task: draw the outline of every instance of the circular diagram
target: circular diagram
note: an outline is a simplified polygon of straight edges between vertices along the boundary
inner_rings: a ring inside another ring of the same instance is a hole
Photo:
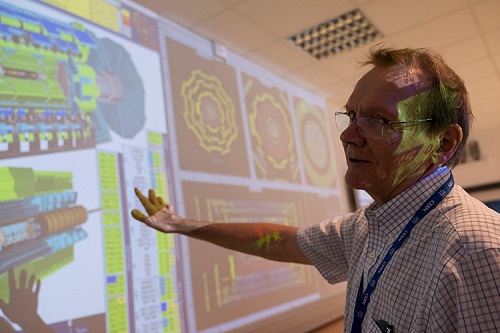
[[[302,157],[305,173],[309,181],[315,185],[328,187],[334,185],[334,167],[332,154],[330,149],[324,117],[320,111],[310,107],[302,101],[296,104],[297,123],[300,133],[302,145]]]
[[[281,104],[277,102],[273,95],[263,93],[256,96],[251,105],[249,116],[251,133],[254,139],[255,145],[254,149],[257,156],[257,167],[266,175],[266,165],[270,168],[280,170],[293,169],[296,162],[296,158],[294,148],[293,131],[286,111]]]
[[[181,92],[184,102],[184,110],[183,115],[186,125],[194,134],[197,138],[201,148],[208,152],[217,152],[223,155],[229,154],[232,145],[238,134],[238,130],[235,118],[235,108],[232,100],[224,89],[219,79],[214,76],[208,75],[199,70],[194,70],[186,81],[183,82]]]

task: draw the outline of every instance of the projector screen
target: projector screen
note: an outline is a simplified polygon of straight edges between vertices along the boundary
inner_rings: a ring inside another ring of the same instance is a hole
[[[0,1],[0,93],[0,298],[7,304],[23,304],[28,299],[16,299],[22,270],[41,279],[38,297],[38,315],[56,332],[208,332],[283,331],[311,320],[317,326],[319,315],[333,319],[341,314],[344,285],[328,286],[311,266],[273,262],[234,252],[182,236],[159,233],[132,219],[129,211],[141,207],[133,192],[134,186],[146,192],[150,187],[173,205],[180,216],[229,223],[264,221],[301,227],[344,212],[343,194],[339,187],[332,132],[323,99],[280,78],[229,51],[213,52],[219,46],[190,32],[129,1]],[[5,311],[0,316],[15,322]],[[262,239],[262,247],[272,239]],[[17,331],[22,327],[11,323]]]

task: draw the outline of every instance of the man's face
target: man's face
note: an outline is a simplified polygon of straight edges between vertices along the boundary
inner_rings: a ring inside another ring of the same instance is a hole
[[[440,143],[440,137],[432,138],[423,132],[420,126],[402,125],[384,125],[383,136],[379,138],[362,137],[358,129],[356,120],[340,135],[345,151],[348,169],[346,173],[346,182],[354,188],[366,190],[379,204],[386,202],[410,186],[416,181],[429,173],[430,169],[435,166],[436,156]],[[359,80],[346,105],[347,112],[355,112],[357,117],[365,116],[379,118],[391,121],[416,120],[408,114],[405,104],[412,98],[428,89],[418,72],[398,66],[391,67],[376,67],[371,70]]]

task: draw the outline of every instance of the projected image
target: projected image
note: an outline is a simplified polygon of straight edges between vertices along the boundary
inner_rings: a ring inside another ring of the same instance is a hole
[[[192,282],[193,304],[196,315],[197,331],[239,319],[241,326],[242,318],[255,315],[262,310],[261,304],[265,303],[268,308],[277,307],[292,301],[308,300],[312,297],[317,297],[316,274],[306,266],[280,263],[226,250],[195,240],[189,240],[190,268]],[[242,187],[228,186],[212,184],[210,185],[184,181],[183,190],[187,216],[198,219],[232,223],[268,221],[291,226],[298,226],[308,222],[317,221],[334,210],[337,215],[339,207],[333,198],[321,199],[316,196],[290,192],[269,190],[259,193],[252,193]],[[264,252],[268,243],[279,239],[279,234],[264,235],[255,245]],[[203,258],[203,260],[192,260],[195,258]]]
[[[99,39],[95,38],[97,46],[89,52],[87,64],[95,73],[95,91],[99,93],[95,98],[95,106],[93,112],[97,143],[112,141],[110,130],[124,138],[133,138],[144,126],[146,117],[145,112],[145,103],[143,83],[127,50],[116,42],[108,38]]]
[[[13,1],[3,1],[0,5],[0,85],[3,98],[0,102],[0,222],[0,299],[6,304],[20,304],[12,287],[33,276],[41,280],[37,311],[43,320],[58,332],[119,332],[148,331],[179,332],[181,328],[175,277],[175,265],[163,264],[174,254],[173,238],[154,234],[149,236],[155,247],[145,247],[130,234],[141,230],[128,225],[128,207],[135,203],[126,196],[133,193],[133,187],[154,188],[168,199],[165,149],[166,122],[159,54],[151,48],[156,42],[146,40],[157,36],[156,20],[139,15],[133,10],[107,5],[109,16],[130,16],[124,27],[130,30],[130,40],[37,2],[21,1],[18,8]],[[15,313],[23,314],[27,319],[30,314],[18,309],[12,313],[7,306],[0,317],[16,322]],[[153,270],[133,270],[146,259]],[[141,289],[143,293],[134,293],[134,288]]]
[[[262,179],[273,180],[285,180],[291,182],[300,182],[296,148],[290,110],[290,106],[288,100],[288,94],[275,88],[270,88],[265,86],[257,79],[247,75],[243,74],[245,98],[249,126],[252,140],[253,156],[257,177]]]
[[[298,131],[300,138],[300,145],[305,176],[308,184],[325,187],[331,187],[335,186],[335,176],[334,159],[328,134],[328,129],[326,125],[328,122],[322,109],[307,103],[303,100],[296,97],[294,99],[294,108]]]
[[[290,88],[268,78],[252,75],[252,71],[239,69],[229,57],[225,63],[214,58],[210,45],[193,40],[185,41],[176,34],[170,35],[171,27],[167,26],[159,31],[169,67],[164,70],[168,78],[167,93],[172,111],[168,115],[175,125],[167,135],[173,159],[178,158],[178,163],[172,164],[174,208],[184,216],[203,220],[232,223],[245,222],[271,222],[295,226],[319,222],[326,217],[341,214],[340,203],[335,180],[335,169],[328,125],[323,113],[322,102],[310,96],[302,98],[295,97]],[[180,237],[178,251],[183,255],[175,257],[178,263],[179,297],[184,314],[183,321],[190,332],[205,332],[235,331],[276,314],[281,314],[305,304],[313,303],[327,294],[316,273],[307,266],[280,263],[226,250],[197,240]],[[254,245],[264,251],[268,245],[279,240],[280,234],[267,234]]]
[[[23,266],[29,262],[40,270],[44,267],[39,262],[59,258],[60,267],[72,261],[72,246],[87,237],[86,232],[79,226],[87,220],[88,213],[86,208],[77,204],[77,194],[72,187],[72,174],[67,172],[47,171],[36,171],[30,168],[0,167],[1,196],[0,207],[2,214],[0,218],[0,244],[1,248],[0,273],[2,277],[1,283],[4,288],[0,288],[0,297],[6,299],[7,284],[5,280],[5,274],[9,268]],[[50,270],[57,271],[58,263],[54,262]],[[38,276],[44,275],[37,271]],[[34,264],[33,259],[37,259]]]
[[[126,50],[120,45],[107,38],[99,39],[81,23],[66,23],[48,18],[35,13],[2,3],[0,7],[1,24],[0,55],[0,65],[3,71],[0,83],[3,98],[0,107],[0,159],[51,153],[79,149],[92,148],[97,144],[111,140],[110,129],[119,135],[128,138],[132,137],[144,126],[144,91],[141,80]]]
[[[158,38],[157,21],[151,17],[125,4],[122,4],[121,13],[121,24],[122,22],[121,30],[124,34],[136,42],[153,50],[158,51],[158,44],[159,40]]]
[[[108,286],[117,286],[112,289],[118,293],[108,293],[109,306],[114,309],[115,325],[116,331],[161,332],[182,332],[181,314],[177,274],[177,250],[174,236],[157,232],[132,219],[126,207],[138,207],[138,200],[131,188],[136,187],[144,191],[153,187],[165,200],[170,201],[168,186],[166,158],[165,153],[166,140],[163,134],[149,131],[147,147],[124,146],[121,154],[101,152],[101,179],[106,179],[105,183],[110,185],[103,189],[103,203],[107,203],[104,212],[103,221],[105,229],[106,244],[110,244],[106,251],[107,262],[112,263],[107,269]]]
[[[68,328],[68,318],[71,318],[73,327],[86,327],[105,331],[106,323],[105,318],[103,274],[103,254],[101,248],[95,246],[102,243],[95,187],[89,186],[81,187],[87,177],[96,171],[93,163],[82,169],[78,168],[74,153],[61,153],[68,159],[63,166],[49,156],[39,157],[35,160],[22,159],[5,161],[9,165],[0,167],[0,245],[0,299],[7,304],[23,304],[28,309],[35,309],[47,326],[62,328]],[[41,289],[36,299],[27,299],[23,292],[13,293],[13,286],[21,286],[23,273],[26,277],[26,282],[32,276],[41,280]],[[21,323],[20,319],[15,317],[7,308],[2,309],[10,320]],[[28,320],[37,313],[25,312],[17,310]],[[78,153],[81,158],[85,156],[88,162],[92,163],[91,155]],[[86,301],[89,295],[93,296],[91,302]],[[34,301],[38,302],[30,305]]]
[[[328,126],[323,114],[323,100],[287,83],[267,72],[253,71],[256,66],[230,52],[226,61],[214,57],[212,43],[129,1],[93,1],[5,0],[0,1],[0,214],[0,321],[22,332],[24,319],[37,316],[57,333],[84,332],[216,332],[237,330],[275,315],[283,316],[327,297],[318,274],[308,266],[279,263],[232,252],[178,235],[160,233],[131,218],[130,211],[141,206],[133,190],[154,190],[184,216],[222,222],[266,221],[295,226],[310,224],[341,212]],[[270,232],[254,244],[263,251],[281,235]],[[37,279],[41,282],[39,291],[27,292]],[[20,302],[19,294],[30,296]]]
[[[239,105],[238,91],[235,70],[216,61],[210,61],[199,56],[194,50],[168,38],[167,46],[175,119],[177,139],[181,169],[245,176],[249,175],[247,154],[242,127],[241,112]],[[182,66],[176,65],[182,62]]]
[[[235,107],[232,100],[227,94],[218,78],[206,74],[199,70],[195,70],[187,80],[183,82],[181,93],[186,107],[184,111],[184,119],[188,127],[198,139],[200,147],[207,152],[217,152],[222,155],[229,154],[233,141],[238,137],[238,129],[235,120]]]

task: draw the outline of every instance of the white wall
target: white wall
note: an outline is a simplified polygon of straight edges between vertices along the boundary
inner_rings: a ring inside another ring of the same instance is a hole
[[[500,183],[500,128],[494,125],[493,127],[474,130],[470,133],[469,142],[475,140],[479,143],[480,157],[479,161],[467,161],[466,163],[458,165],[453,171],[457,185],[458,184],[465,188],[480,186],[496,183]]]

